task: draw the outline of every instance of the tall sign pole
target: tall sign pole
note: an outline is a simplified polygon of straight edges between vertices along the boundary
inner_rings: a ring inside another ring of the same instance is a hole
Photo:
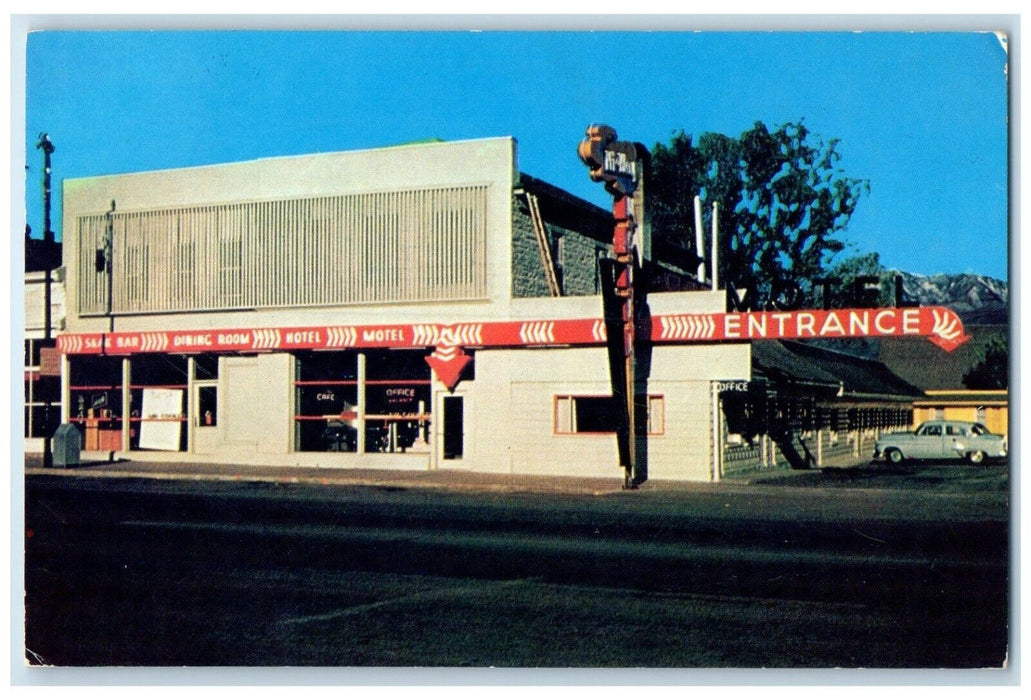
[[[643,178],[639,168],[644,156],[642,145],[617,140],[616,130],[606,125],[592,123],[578,147],[578,156],[588,168],[591,180],[605,183],[605,188],[613,197],[613,216],[614,220],[612,276],[604,282],[613,286],[608,295],[619,310],[616,318],[609,323],[620,331],[608,334],[610,370],[614,392],[622,390],[621,430],[617,431],[620,461],[624,471],[624,488],[635,488],[641,480],[637,469],[636,438],[635,321],[638,303],[635,297],[635,272],[638,262],[634,236],[637,226],[635,211],[641,211],[640,201],[635,203],[634,197]]]

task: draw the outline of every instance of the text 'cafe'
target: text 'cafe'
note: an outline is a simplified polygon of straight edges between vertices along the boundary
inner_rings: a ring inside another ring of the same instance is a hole
[[[938,307],[726,312],[726,296],[652,247],[631,192],[609,212],[520,171],[514,139],[493,138],[264,160],[64,181],[63,211],[66,329],[58,338],[62,376],[62,421],[79,427],[85,448],[135,459],[314,466],[331,468],[462,469],[484,472],[619,477],[630,463],[636,478],[712,481],[752,462],[777,458],[777,446],[759,456],[754,447],[769,434],[854,447],[864,432],[909,424],[912,390],[860,361],[870,386],[849,387],[820,374],[801,393],[779,384],[774,371],[757,377],[755,347],[777,344],[764,358],[802,352],[798,339],[907,335],[949,349],[965,338],[956,314]]]

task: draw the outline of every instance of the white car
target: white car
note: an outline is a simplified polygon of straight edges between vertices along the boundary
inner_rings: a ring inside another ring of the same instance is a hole
[[[923,423],[914,431],[894,433],[883,435],[875,442],[874,459],[881,457],[892,464],[898,464],[907,459],[965,459],[972,464],[980,464],[987,458],[1001,458],[1007,455],[1007,440],[1005,436],[993,434],[981,423],[945,420],[936,420]]]

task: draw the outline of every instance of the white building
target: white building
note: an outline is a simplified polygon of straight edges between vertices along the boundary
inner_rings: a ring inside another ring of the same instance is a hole
[[[495,138],[294,157],[65,181],[63,219],[68,331],[61,337],[63,418],[84,428],[86,449],[109,450],[139,458],[348,468],[463,469],[488,472],[620,477],[599,281],[599,261],[609,250],[612,217],[600,209],[519,172],[513,138]],[[720,478],[712,444],[721,438],[713,382],[750,378],[750,350],[747,342],[701,345],[655,345],[646,372],[648,438],[639,440],[650,478],[700,480]],[[651,315],[722,312],[723,292],[650,293]],[[555,269],[562,296],[550,296],[545,269]],[[440,380],[466,363],[452,391]]]
[[[85,449],[144,458],[347,468],[460,469],[504,473],[622,476],[616,433],[622,411],[610,371],[622,332],[601,291],[611,289],[614,215],[518,171],[514,139],[497,138],[296,157],[65,181],[64,222],[65,332],[60,334],[62,419],[83,429]],[[636,474],[654,479],[717,480],[727,473],[788,462],[802,469],[835,452],[861,458],[876,432],[908,424],[918,392],[879,363],[784,340],[865,336],[927,338],[948,352],[968,339],[955,313],[941,307],[730,312],[724,291],[656,291],[699,287],[674,261],[692,259],[666,242],[655,260],[644,260],[642,279],[649,289],[636,332],[650,336],[637,348]]]
[[[53,356],[48,356],[54,348],[53,334],[64,327],[64,312],[65,304],[62,271],[58,269],[50,272],[50,339],[47,339],[46,316],[46,278],[48,272],[35,270],[24,273],[24,335],[23,339],[24,399],[24,410],[23,435],[26,452],[41,452],[43,448],[43,439],[51,434],[60,422],[61,408],[60,378],[50,374]]]

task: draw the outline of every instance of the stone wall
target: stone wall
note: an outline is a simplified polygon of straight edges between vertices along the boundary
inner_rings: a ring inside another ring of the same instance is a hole
[[[553,251],[561,249],[560,259],[554,259],[559,264],[559,278],[563,296],[583,296],[601,294],[598,257],[607,254],[607,246],[587,235],[549,222],[546,214],[542,210],[542,216]],[[518,194],[513,197],[512,284],[512,294],[513,298],[546,297],[550,294],[525,195]],[[561,238],[561,244],[555,245],[556,238]]]

